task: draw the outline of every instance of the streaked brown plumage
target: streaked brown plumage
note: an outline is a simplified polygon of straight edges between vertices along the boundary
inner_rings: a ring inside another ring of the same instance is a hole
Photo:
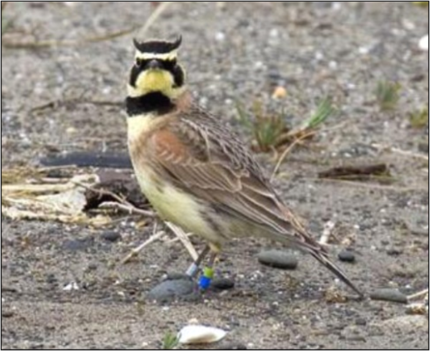
[[[185,230],[205,238],[210,244],[213,251],[218,251],[232,238],[253,236],[275,240],[309,253],[333,272],[360,295],[360,291],[351,282],[328,258],[326,250],[308,234],[305,228],[278,196],[260,166],[238,136],[218,118],[214,117],[192,102],[191,95],[182,87],[172,88],[158,88],[167,86],[166,82],[157,80],[168,79],[159,72],[148,78],[152,70],[142,69],[146,73],[135,87],[128,87],[134,98],[140,98],[136,91],[144,91],[147,98],[148,92],[165,94],[173,105],[168,112],[157,109],[129,116],[129,150],[142,190],[161,217],[180,226]],[[138,53],[138,55],[151,58],[151,53]],[[152,53],[158,60],[162,57]],[[151,90],[152,85],[158,87]]]

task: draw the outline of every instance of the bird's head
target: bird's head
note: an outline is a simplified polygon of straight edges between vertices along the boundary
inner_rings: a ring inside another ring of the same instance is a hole
[[[152,93],[161,93],[170,99],[174,99],[180,95],[184,89],[185,74],[184,70],[177,62],[177,52],[182,40],[180,36],[173,41],[157,40],[140,41],[134,40],[134,45],[136,49],[135,61],[130,73],[128,88],[129,96],[133,98],[143,96]]]

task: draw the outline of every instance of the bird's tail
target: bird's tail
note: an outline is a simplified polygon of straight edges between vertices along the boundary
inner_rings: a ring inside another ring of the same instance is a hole
[[[341,269],[334,264],[328,257],[328,253],[325,247],[311,237],[306,230],[300,219],[287,208],[283,206],[280,206],[289,224],[292,226],[296,233],[293,237],[292,243],[295,243],[298,248],[310,254],[333,273],[341,280],[359,295],[360,299],[364,297],[364,295],[352,282]]]
[[[323,251],[316,249],[310,249],[307,251],[323,265],[327,268],[333,273],[342,281],[358,294],[360,298],[364,298],[364,294],[357,288],[341,269],[334,264],[327,256],[327,254]]]

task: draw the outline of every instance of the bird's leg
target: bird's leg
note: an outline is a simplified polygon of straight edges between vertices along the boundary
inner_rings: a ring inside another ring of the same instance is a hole
[[[187,270],[186,273],[189,276],[193,279],[196,278],[197,275],[199,271],[199,268],[202,262],[210,251],[210,246],[208,245],[206,245],[204,249],[200,254],[195,262],[193,262]]]
[[[211,283],[214,276],[214,266],[218,253],[213,251],[211,251],[210,260],[209,258],[209,263],[203,270],[203,274],[200,278],[199,283],[199,287],[203,290],[207,290],[210,286]]]

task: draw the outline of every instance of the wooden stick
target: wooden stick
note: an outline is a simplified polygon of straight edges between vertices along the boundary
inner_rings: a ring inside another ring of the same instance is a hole
[[[170,222],[165,222],[166,224],[174,233],[179,239],[188,251],[192,257],[193,261],[196,261],[199,255],[198,254],[190,240],[186,233],[179,227]]]
[[[383,163],[380,164],[360,165],[350,165],[335,167],[325,171],[319,172],[318,175],[319,178],[342,179],[348,178],[355,177],[359,178],[360,176],[379,175],[387,174],[390,171],[387,165]]]
[[[293,141],[284,151],[278,160],[278,161],[274,169],[270,178],[270,182],[272,182],[282,163],[290,151],[299,143],[304,139],[317,133],[315,132],[317,131],[313,131],[306,133],[301,136]]]
[[[408,301],[409,301],[425,297],[429,292],[429,288],[425,289],[424,290],[411,295],[407,296]]]
[[[121,262],[121,264],[125,264],[129,262],[132,258],[138,255],[145,247],[154,242],[158,240],[166,234],[164,231],[160,231],[156,233],[155,233],[143,243],[137,247],[131,250],[131,251]]]

